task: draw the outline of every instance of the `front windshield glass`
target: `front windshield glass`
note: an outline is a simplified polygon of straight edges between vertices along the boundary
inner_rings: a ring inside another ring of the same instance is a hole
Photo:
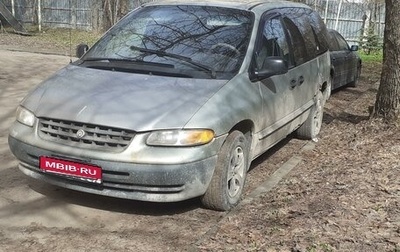
[[[115,26],[97,43],[90,49],[82,59],[83,61],[107,59],[141,62],[148,62],[164,64],[180,70],[210,72],[210,76],[216,75],[221,76],[233,75],[238,71],[247,50],[252,24],[252,16],[250,12],[232,9],[206,6],[151,6],[138,9],[129,14]]]

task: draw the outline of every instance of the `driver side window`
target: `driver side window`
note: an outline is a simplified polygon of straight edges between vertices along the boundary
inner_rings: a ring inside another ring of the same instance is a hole
[[[265,66],[264,63],[265,59],[272,56],[276,56],[281,57],[288,61],[290,60],[289,47],[286,37],[284,28],[281,21],[280,17],[276,17],[267,19],[264,25],[260,43],[259,44],[259,48],[257,51],[256,63],[258,69],[264,69],[269,66]]]
[[[340,48],[340,50],[349,51],[349,47],[350,48],[348,44],[344,38],[340,35],[339,35],[337,36],[336,37],[336,38]]]

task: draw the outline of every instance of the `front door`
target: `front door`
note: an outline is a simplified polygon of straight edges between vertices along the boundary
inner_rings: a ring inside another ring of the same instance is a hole
[[[288,124],[291,120],[290,116],[295,108],[295,98],[293,92],[298,76],[290,69],[287,74],[273,76],[258,82],[263,101],[263,107],[262,130],[258,133],[259,143],[258,150],[260,153],[288,135]],[[287,60],[289,66],[292,65],[290,52],[286,34],[280,15],[270,15],[265,20],[262,26],[260,26],[262,30],[259,35],[256,44],[255,54],[256,54],[255,60],[256,68],[260,70],[270,67],[264,64],[264,60],[269,57],[274,57],[278,56]]]

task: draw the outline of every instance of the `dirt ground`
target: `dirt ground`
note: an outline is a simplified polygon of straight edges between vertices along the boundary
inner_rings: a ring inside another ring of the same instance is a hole
[[[0,251],[294,251],[400,251],[400,137],[397,129],[378,120],[369,120],[368,107],[373,105],[378,86],[380,65],[364,64],[361,78],[357,88],[345,88],[333,93],[325,109],[323,129],[317,143],[304,141],[289,137],[252,163],[248,178],[243,203],[228,214],[202,209],[197,199],[171,204],[154,204],[95,196],[59,188],[29,179],[18,170],[16,161],[8,149],[7,141],[8,129],[14,119],[14,112],[17,105],[27,92],[42,80],[69,62],[68,47],[50,44],[37,38],[0,33],[0,243]],[[271,190],[262,190],[274,172],[296,156],[299,163]]]

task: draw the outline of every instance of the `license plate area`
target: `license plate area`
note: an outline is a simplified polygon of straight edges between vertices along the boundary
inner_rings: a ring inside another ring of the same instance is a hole
[[[101,184],[102,182],[102,170],[99,166],[72,161],[44,156],[39,157],[40,164],[39,167],[42,172],[56,174],[66,176],[66,177],[92,183]]]

